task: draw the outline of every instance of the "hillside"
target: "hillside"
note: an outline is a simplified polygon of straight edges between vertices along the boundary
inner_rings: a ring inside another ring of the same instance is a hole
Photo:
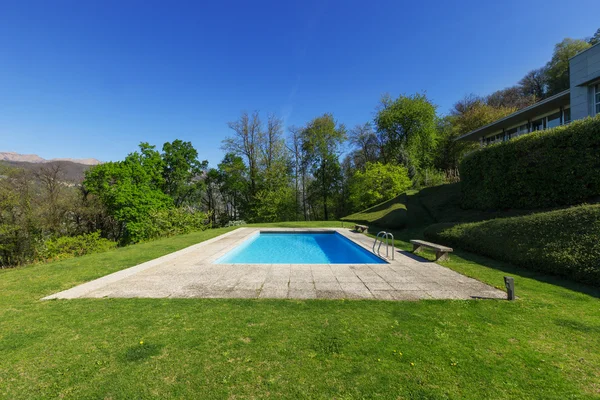
[[[1,160],[0,165],[6,165],[10,167],[28,170],[34,172],[38,172],[44,168],[52,168],[57,166],[61,169],[62,180],[79,183],[83,181],[86,171],[93,166],[69,161],[49,161],[41,163],[37,162],[29,162],[9,161]]]
[[[35,154],[21,154],[14,152],[0,152],[0,161],[15,162],[33,163],[37,164],[59,162],[68,162],[90,166],[97,165],[102,162],[93,158],[77,159],[67,158],[63,158],[45,159]]]
[[[463,209],[460,204],[461,198],[460,184],[456,183],[427,188],[417,191],[408,191],[392,199],[360,212],[346,216],[341,220],[360,223],[393,230],[410,229],[424,229],[431,224],[443,222],[472,222],[532,213],[534,210],[503,210],[491,211],[469,210]]]

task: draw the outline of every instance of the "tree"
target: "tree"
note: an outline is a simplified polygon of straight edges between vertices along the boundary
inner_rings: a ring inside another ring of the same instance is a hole
[[[534,97],[535,101],[538,101],[546,97],[547,83],[546,68],[540,68],[529,71],[519,82],[520,88],[524,95]]]
[[[140,147],[141,152],[135,152],[128,155],[124,161],[104,163],[96,166],[87,171],[83,186],[91,193],[98,196],[109,212],[121,225],[119,237],[122,243],[132,243],[148,238],[151,220],[151,215],[157,211],[172,207],[173,199],[161,190],[162,163],[159,163],[153,146],[142,143]]]
[[[362,125],[360,124],[356,125],[349,133],[349,142],[358,149],[355,160],[359,164],[356,166],[361,167],[369,162],[376,162],[379,158],[380,148],[380,144],[376,134],[373,130],[372,125],[368,122]]]
[[[569,59],[592,45],[584,40],[566,38],[555,46],[553,56],[546,66],[546,72],[548,87],[548,95],[553,95],[568,89],[570,86],[569,75]]]
[[[412,183],[408,175],[408,170],[403,166],[388,164],[383,164],[378,162],[374,163],[370,162],[366,164],[364,172],[360,170],[356,171],[350,185],[350,199],[353,205],[358,209],[364,209],[397,196],[411,187]]]
[[[382,144],[381,155],[384,162],[402,164],[408,167],[421,168],[427,168],[432,164],[436,140],[435,120],[436,116],[436,108],[423,93],[410,96],[401,96],[394,100],[388,96],[384,96],[381,101],[380,107],[375,117],[375,122]]]
[[[484,99],[473,95],[469,95],[454,104],[451,114],[452,118],[451,121],[457,136],[465,134],[495,121],[516,111],[515,107],[494,107],[486,103]]]
[[[305,160],[310,167],[311,172],[314,177],[311,193],[314,200],[316,196],[322,200],[323,216],[325,220],[329,220],[329,202],[333,200],[333,195],[337,190],[341,177],[338,153],[339,147],[346,137],[346,131],[344,126],[336,122],[331,114],[325,114],[314,119],[306,126],[302,132],[302,147],[303,151],[306,156]]]
[[[300,212],[300,208],[302,208],[302,213],[305,221],[308,220],[306,197],[306,185],[307,165],[302,143],[302,136],[303,128],[293,126],[288,128],[289,134],[287,148],[290,153],[293,172],[294,189],[295,191],[294,197],[295,199],[294,204],[296,216]]]
[[[238,220],[246,211],[246,206],[248,202],[247,193],[248,186],[247,173],[247,168],[242,158],[232,153],[227,153],[221,162],[218,166],[218,170],[220,175],[221,188],[221,192],[223,196],[228,213],[229,219]]]
[[[600,43],[600,28],[598,29],[597,29],[594,35],[588,39],[588,43],[593,46],[599,43]]]
[[[262,138],[261,121],[258,112],[255,111],[251,116],[247,112],[243,112],[238,120],[228,123],[229,128],[234,132],[233,136],[226,138],[223,142],[223,149],[230,152],[245,158],[248,168],[250,185],[249,190],[250,190],[249,197],[252,197],[257,190],[258,173],[259,173],[258,159],[260,150],[260,142]]]
[[[180,140],[176,140],[171,143],[168,142],[163,145],[162,162],[159,164],[158,158],[154,161],[162,167],[162,181],[163,191],[172,198],[176,207],[191,203],[198,202],[203,189],[203,183],[200,179],[201,174],[207,169],[208,161],[198,161],[198,153],[190,142],[184,142]],[[156,151],[151,155],[156,158]],[[147,146],[147,144],[142,144],[142,146]]]
[[[506,107],[507,108],[514,108],[518,110],[534,104],[536,100],[535,96],[524,93],[521,87],[517,86],[514,86],[499,90],[486,97],[486,104],[496,108]]]

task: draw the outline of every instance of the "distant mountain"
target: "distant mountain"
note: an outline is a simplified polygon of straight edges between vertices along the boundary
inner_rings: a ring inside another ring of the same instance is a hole
[[[55,166],[60,166],[62,180],[78,183],[82,182],[85,176],[85,172],[91,167],[102,163],[98,160],[94,159],[55,159],[47,160],[33,154],[25,155],[12,152],[0,152],[0,163],[8,166],[37,172],[45,168],[51,168]]]
[[[18,162],[35,163],[46,163],[62,161],[70,162],[90,166],[101,164],[101,161],[91,158],[82,159],[60,158],[47,160],[37,155],[33,154],[21,154],[13,152],[0,152],[0,161]]]

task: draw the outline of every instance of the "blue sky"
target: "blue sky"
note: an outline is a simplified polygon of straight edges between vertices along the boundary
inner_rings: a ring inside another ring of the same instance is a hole
[[[382,93],[397,95],[425,91],[445,114],[455,101],[470,93],[486,94],[515,83],[528,71],[541,66],[550,58],[554,44],[566,37],[579,38],[592,35],[600,25],[600,2],[596,1],[437,1],[227,1],[205,2],[59,1],[1,1],[0,6],[0,151],[34,153],[44,157],[97,158],[104,161],[121,159],[142,141],[160,145],[178,138],[191,141],[202,157],[215,166],[222,159],[221,140],[229,134],[226,122],[235,120],[243,110],[279,114],[288,125],[299,125],[328,111],[349,127],[370,120]]]

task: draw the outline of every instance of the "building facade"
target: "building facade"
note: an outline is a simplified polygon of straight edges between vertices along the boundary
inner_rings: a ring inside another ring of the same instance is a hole
[[[600,115],[600,44],[597,44],[570,59],[570,88],[564,91],[518,111],[492,123],[460,136],[457,140],[477,141],[484,145],[507,140],[535,131],[547,129],[566,124],[574,120],[581,119],[591,116]]]

